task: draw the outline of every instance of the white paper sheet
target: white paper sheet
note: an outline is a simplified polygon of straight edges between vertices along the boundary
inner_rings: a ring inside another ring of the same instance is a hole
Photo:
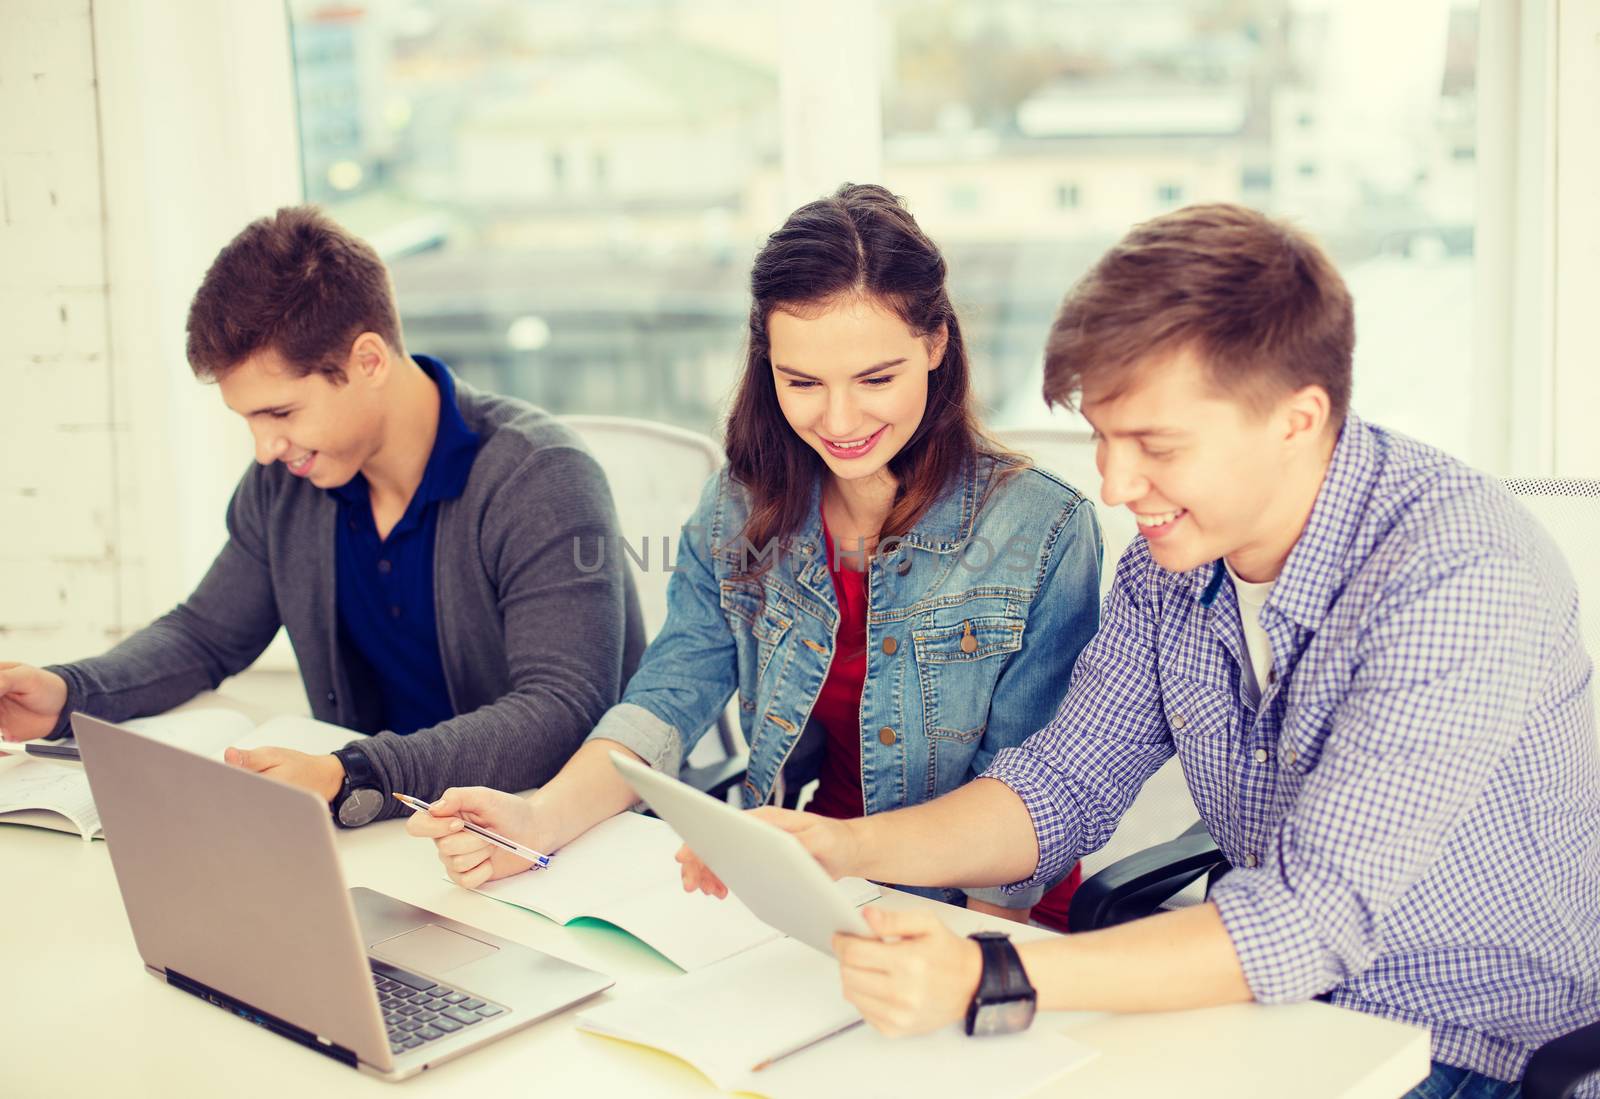
[[[912,1038],[888,1038],[869,1027],[842,995],[836,961],[787,937],[629,997],[621,997],[579,1014],[579,1028],[661,1049],[693,1065],[724,1090],[754,1093],[776,1099],[877,1099],[890,1095],[913,1095],[921,1099],[990,1099],[1025,1095],[1094,1058],[1095,1050],[1048,1028],[1048,1015],[1035,1028],[1020,1034],[970,1039],[959,1025]]]
[[[61,831],[77,832],[87,839],[98,838],[101,823],[80,764],[25,757],[6,761],[0,768],[0,823],[21,824]]]
[[[621,997],[579,1014],[579,1028],[656,1047],[691,1063],[723,1089],[746,1088],[757,1066],[859,1023],[860,1016],[842,996],[836,961],[794,939],[780,938],[637,995]],[[827,1095],[827,1091],[811,1090],[808,1095]]]
[[[1091,1061],[1098,1053],[1083,1043],[1046,1029],[1031,1029],[1020,1034],[970,1038],[958,1024],[939,1031],[910,1038],[888,1038],[866,1025],[841,1033],[749,1077],[735,1086],[774,1099],[805,1099],[819,1095],[834,1099],[875,1099],[888,1095],[913,1095],[920,1099],[999,1099],[1029,1095],[1052,1080]]]

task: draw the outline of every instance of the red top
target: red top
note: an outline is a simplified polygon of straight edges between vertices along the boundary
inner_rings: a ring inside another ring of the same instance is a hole
[[[812,713],[827,732],[817,788],[806,810],[840,820],[864,816],[861,764],[860,704],[866,669],[866,638],[867,598],[865,573],[837,566],[834,544],[824,515],[822,525],[827,561],[840,611],[835,653]],[[1067,906],[1082,877],[1076,866],[1067,878],[1047,893],[1033,912],[1033,918],[1049,927],[1065,932]]]
[[[866,637],[867,599],[865,573],[837,565],[833,540],[823,516],[822,525],[828,565],[840,611],[835,653],[812,713],[827,733],[821,761],[818,787],[806,808],[812,812],[840,819],[864,816],[864,800],[862,791],[860,705],[866,670]]]

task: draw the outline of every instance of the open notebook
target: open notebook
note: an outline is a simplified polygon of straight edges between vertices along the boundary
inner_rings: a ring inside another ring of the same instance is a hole
[[[609,922],[643,941],[684,970],[696,970],[783,937],[782,933],[759,920],[738,899],[719,900],[700,893],[684,893],[675,854],[683,842],[668,824],[656,819],[625,811],[601,823],[555,853],[551,866],[487,883],[477,891],[564,924],[583,917]],[[857,877],[836,883],[852,904],[861,905],[880,896],[877,887]]]
[[[347,729],[303,717],[279,716],[256,726],[249,718],[233,710],[206,708],[123,722],[124,726],[194,752],[219,759],[228,746],[245,748],[280,746],[314,754],[327,754],[360,736]],[[85,840],[103,838],[100,822],[82,764],[25,755],[20,746],[0,759],[0,823],[13,823],[81,834]]]
[[[720,1088],[783,1099],[818,1096],[840,1099],[849,1096],[917,1095],[920,1099],[988,1097],[1029,1094],[1050,1080],[1093,1059],[1094,1050],[1049,1028],[1050,1016],[1041,1016],[1032,1030],[1015,1035],[969,1039],[959,1026],[908,1039],[889,1039],[867,1026],[841,994],[837,961],[796,940],[785,938],[627,997],[614,997],[579,1014],[580,1029],[662,1050],[694,1066]]]

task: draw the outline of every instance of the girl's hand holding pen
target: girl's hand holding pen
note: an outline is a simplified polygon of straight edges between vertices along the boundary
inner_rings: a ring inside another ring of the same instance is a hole
[[[476,888],[486,882],[529,870],[533,863],[494,844],[464,827],[468,821],[537,851],[547,850],[531,805],[525,798],[484,787],[449,788],[425,811],[415,811],[405,823],[409,834],[433,840],[440,860],[452,881],[466,888]]]

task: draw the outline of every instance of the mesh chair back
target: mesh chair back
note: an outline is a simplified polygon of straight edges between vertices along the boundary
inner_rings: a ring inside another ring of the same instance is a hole
[[[1600,664],[1600,480],[1559,478],[1534,478],[1512,477],[1503,483],[1528,509],[1550,535],[1565,558],[1577,584],[1580,598],[1580,616],[1585,646],[1592,660]]]

